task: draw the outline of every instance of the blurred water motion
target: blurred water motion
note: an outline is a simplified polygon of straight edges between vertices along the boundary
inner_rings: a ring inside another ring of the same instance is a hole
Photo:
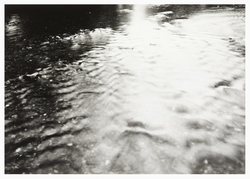
[[[38,30],[44,26],[34,27],[33,23],[43,21],[43,13],[34,16],[12,11],[6,16],[5,87],[5,173],[109,173],[165,173],[172,174],[205,173],[245,173],[245,8],[227,7],[186,6],[150,5],[120,5],[116,7],[98,7],[103,9],[101,17],[96,7],[90,6],[88,13],[79,14],[79,10],[85,12],[87,8],[79,7],[77,14],[65,15],[57,21],[44,21],[48,31]],[[67,25],[71,21],[72,29]],[[85,19],[81,24],[79,19]],[[32,37],[31,32],[35,32]]]

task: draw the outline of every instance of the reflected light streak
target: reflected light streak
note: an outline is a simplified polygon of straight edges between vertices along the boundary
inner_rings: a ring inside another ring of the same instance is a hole
[[[135,37],[136,38],[141,38],[146,39],[151,37],[155,31],[152,31],[153,28],[156,27],[156,23],[153,23],[153,22],[146,19],[146,11],[147,5],[139,4],[133,6],[133,11],[131,14],[131,18],[129,27],[127,29],[130,35]]]
[[[134,5],[133,7],[132,22],[133,23],[137,23],[144,19],[146,14],[146,5],[138,4],[139,5]]]

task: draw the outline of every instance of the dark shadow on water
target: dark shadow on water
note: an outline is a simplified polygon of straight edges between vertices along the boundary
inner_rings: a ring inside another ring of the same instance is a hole
[[[91,47],[85,46],[79,51],[73,51],[70,48],[72,44],[68,43],[62,43],[58,37],[63,37],[75,34],[81,29],[93,30],[96,28],[116,28],[118,23],[116,5],[6,5],[5,8],[5,77],[6,80],[28,73],[32,73],[36,68],[44,68],[60,60],[67,62],[70,62],[78,60],[80,54],[91,49]],[[48,42],[45,46],[41,46],[40,43]]]
[[[229,158],[229,157],[204,151],[203,154],[205,153],[205,155],[198,157],[198,159],[193,169],[193,174],[245,174],[245,151],[239,150],[237,154],[238,155],[233,158]]]
[[[115,5],[6,5],[5,9],[7,20],[10,15],[15,13],[19,14],[23,19],[27,18],[24,28],[27,33],[30,37],[39,35],[56,35],[66,33],[74,33],[81,29],[89,29],[91,30],[97,27],[100,28],[110,27],[112,28],[116,26],[116,19],[117,13]]]

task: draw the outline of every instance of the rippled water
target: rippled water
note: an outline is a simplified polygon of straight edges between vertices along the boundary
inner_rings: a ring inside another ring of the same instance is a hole
[[[108,20],[106,25],[96,23],[94,28],[80,28],[74,33],[69,32],[49,34],[39,34],[39,39],[29,33],[34,32],[27,27],[31,17],[22,16],[17,13],[9,15],[6,21],[5,90],[5,173],[169,173],[173,174],[188,173],[245,173],[245,8],[214,8],[181,6],[173,9],[142,6],[118,6],[113,15],[105,16]],[[103,18],[99,18],[96,22],[102,22]]]

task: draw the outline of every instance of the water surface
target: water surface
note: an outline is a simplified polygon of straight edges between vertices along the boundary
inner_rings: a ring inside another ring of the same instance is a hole
[[[245,9],[234,7],[178,6],[145,6],[141,5],[129,6],[97,6],[62,8],[57,7],[57,13],[52,13],[48,7],[39,11],[27,7],[21,10],[17,7],[7,7],[5,30],[5,173],[107,173],[154,173],[177,174],[200,173],[245,173]]]

